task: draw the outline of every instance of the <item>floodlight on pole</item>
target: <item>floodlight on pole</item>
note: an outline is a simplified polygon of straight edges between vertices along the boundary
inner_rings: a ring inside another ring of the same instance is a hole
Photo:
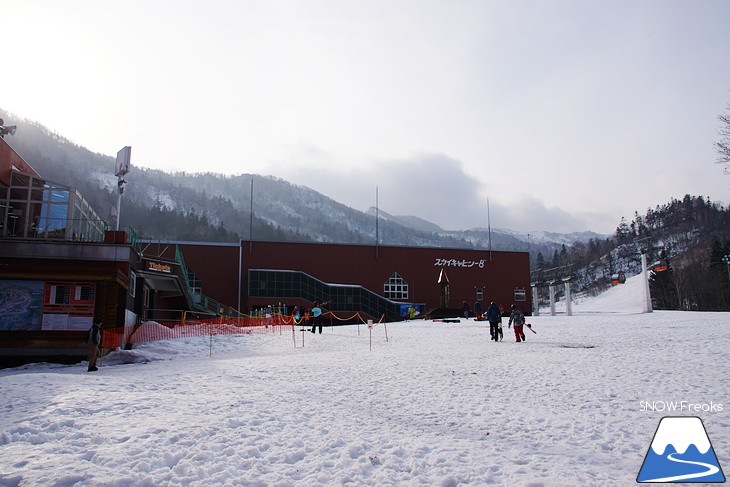
[[[118,178],[118,193],[116,209],[116,231],[119,231],[121,210],[121,198],[124,191],[124,187],[127,183],[123,178],[128,172],[129,174],[131,159],[131,146],[126,146],[118,151],[116,161],[115,170],[115,174]]]
[[[8,125],[6,126],[4,121],[1,117],[0,120],[0,138],[4,138],[5,135],[10,134],[8,135],[13,135],[16,133],[17,129],[17,125]]]

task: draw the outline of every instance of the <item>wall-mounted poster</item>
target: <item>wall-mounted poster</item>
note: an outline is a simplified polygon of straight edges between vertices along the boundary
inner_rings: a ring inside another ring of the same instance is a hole
[[[61,282],[46,282],[44,292],[42,329],[48,331],[87,331],[91,326],[93,321],[96,287],[95,283]]]
[[[0,331],[40,330],[43,305],[44,281],[22,280],[0,280]]]

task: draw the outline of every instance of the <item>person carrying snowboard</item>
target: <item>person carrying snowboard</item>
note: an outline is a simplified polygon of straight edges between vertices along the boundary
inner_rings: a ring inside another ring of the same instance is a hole
[[[319,333],[322,334],[322,324],[321,320],[322,310],[320,307],[319,303],[315,302],[312,308],[312,324],[311,333],[315,333],[315,329],[319,326]]]
[[[502,316],[501,312],[495,302],[492,301],[489,306],[487,310],[486,317],[490,325],[490,330],[491,340],[495,341],[499,341],[499,323],[501,322]]]
[[[525,341],[525,335],[523,331],[523,327],[525,323],[525,319],[524,315],[515,304],[511,304],[511,309],[512,309],[509,320],[508,327],[512,327],[511,326],[514,321],[514,330],[516,338],[516,342]]]

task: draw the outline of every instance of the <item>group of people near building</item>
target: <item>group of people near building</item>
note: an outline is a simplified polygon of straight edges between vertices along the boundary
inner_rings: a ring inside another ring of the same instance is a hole
[[[315,331],[318,327],[320,335],[322,332],[324,319],[322,306],[330,302],[331,300],[324,303],[314,302],[311,310],[304,308],[303,311],[296,305],[292,310],[292,317],[295,321],[295,324],[300,324],[305,327],[311,326],[310,332],[315,334]]]
[[[502,321],[504,314],[504,308],[493,301],[490,304],[486,312],[482,313],[481,303],[478,300],[474,305],[474,313],[477,319],[483,319],[489,322],[490,326],[490,336],[492,341],[501,341],[503,338]],[[517,342],[524,342],[526,338],[523,329],[525,322],[525,317],[522,311],[514,304],[512,304],[508,322],[508,329],[514,325],[514,331]],[[470,313],[468,303],[464,300],[463,309],[465,318],[468,318]]]

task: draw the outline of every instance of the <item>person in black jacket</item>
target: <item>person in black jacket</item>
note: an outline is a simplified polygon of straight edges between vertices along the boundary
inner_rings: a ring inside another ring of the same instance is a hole
[[[490,331],[491,339],[495,341],[499,341],[499,325],[502,319],[502,314],[499,308],[493,300],[487,310],[487,319],[490,324]]]
[[[465,319],[468,319],[470,312],[470,308],[468,303],[466,302],[468,301],[463,301],[463,307],[462,305],[463,313]]]
[[[86,341],[88,348],[88,370],[89,372],[98,370],[96,363],[102,338],[102,333],[101,329],[102,321],[93,323],[87,334]]]

